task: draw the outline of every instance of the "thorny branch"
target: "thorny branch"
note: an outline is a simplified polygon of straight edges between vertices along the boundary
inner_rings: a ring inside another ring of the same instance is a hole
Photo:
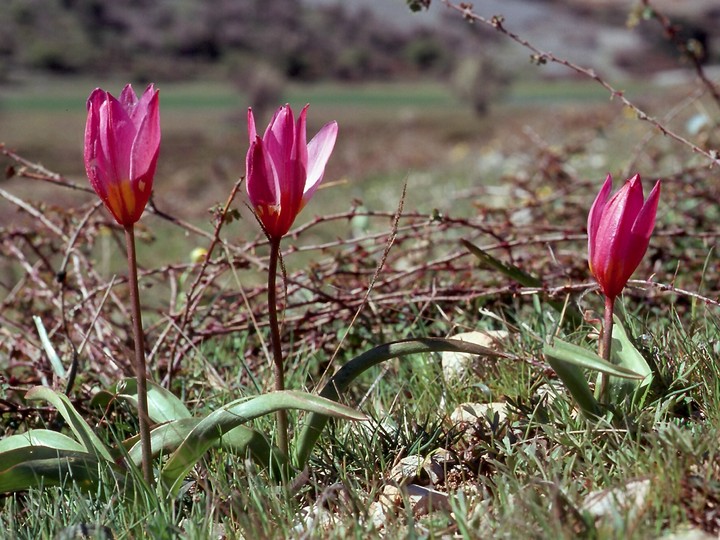
[[[711,166],[720,165],[720,153],[717,149],[706,150],[661,123],[627,98],[622,90],[618,90],[592,69],[581,66],[557,56],[550,52],[543,51],[517,34],[505,28],[503,16],[494,16],[488,19],[474,12],[472,4],[465,2],[456,3],[451,0],[441,0],[447,7],[460,13],[467,20],[480,23],[489,26],[532,52],[531,59],[538,64],[543,64],[549,62],[560,64],[583,76],[593,80],[607,90],[613,99],[617,98],[622,104],[634,112],[637,118],[649,123],[664,135],[686,146],[696,153],[704,156],[710,160]]]
[[[700,44],[696,43],[692,43],[682,39],[677,26],[673,24],[670,18],[656,8],[650,0],[642,0],[642,4],[651,11],[653,17],[662,26],[665,35],[692,64],[698,78],[702,83],[705,89],[710,93],[716,104],[720,107],[720,92],[716,84],[710,80],[704,70],[702,61],[705,51],[699,50]]]
[[[508,200],[507,206],[485,207],[487,187],[479,186],[456,196],[477,201],[478,216],[467,218],[435,212],[377,212],[357,209],[315,218],[296,228],[287,238],[322,238],[314,244],[288,244],[286,254],[289,270],[284,310],[286,327],[292,329],[289,363],[321,349],[329,358],[337,349],[337,335],[348,334],[346,339],[379,342],[387,329],[408,325],[407,317],[431,319],[458,309],[501,312],[530,295],[574,298],[585,306],[597,304],[583,256],[586,201],[573,193],[594,193],[596,184],[581,180],[559,153],[552,160],[555,172],[536,176],[548,194],[541,196],[523,171],[513,180],[522,196]],[[67,363],[72,361],[75,343],[82,343],[82,370],[107,385],[130,372],[130,320],[123,301],[127,280],[98,264],[98,251],[117,234],[106,215],[89,204],[84,212],[47,208],[31,228],[18,226],[2,229],[0,248],[0,346],[9,362],[6,369],[15,385],[28,385],[53,378],[27,314],[41,316],[55,346]],[[208,255],[200,262],[151,265],[140,271],[151,365],[161,378],[184,368],[186,355],[201,355],[204,342],[222,343],[225,336],[244,335],[242,355],[250,370],[265,368],[258,331],[267,332],[266,289],[261,278],[267,267],[267,241],[260,235],[253,241],[238,244],[221,237],[239,182],[217,214],[213,232],[206,235]],[[704,270],[704,293],[692,290],[701,282],[696,264],[720,235],[720,231],[706,222],[707,211],[717,199],[707,167],[689,167],[667,176],[663,181],[677,188],[665,190],[663,203],[674,209],[677,197],[695,210],[674,220],[666,215],[652,243],[642,275],[653,279],[634,281],[627,294],[643,287],[645,302],[661,310],[667,294],[675,298],[676,310],[695,302],[718,306],[718,291],[707,286],[720,283],[720,275],[713,264]],[[482,267],[457,243],[460,238],[468,239],[492,254],[542,278],[543,288],[523,288]],[[240,294],[227,278],[239,266],[248,280]],[[41,212],[37,206],[9,194],[8,199],[34,216]],[[531,161],[535,167],[551,149],[531,138],[538,156]],[[222,368],[205,359],[211,381],[222,380]],[[360,215],[368,222],[367,232],[360,234],[349,225]],[[180,235],[190,230],[180,219],[157,216],[177,226]],[[526,222],[515,221],[519,209],[528,214]],[[677,265],[686,265],[689,270],[676,277]],[[356,313],[358,322],[352,327],[348,323]],[[48,173],[55,186],[59,175]],[[64,271],[62,283],[57,281],[58,271]],[[366,293],[374,280],[372,296]]]
[[[319,350],[330,358],[337,350],[338,335],[346,335],[346,342],[378,344],[386,331],[395,332],[416,320],[444,321],[448,334],[456,329],[446,314],[458,311],[502,313],[523,308],[527,296],[568,297],[583,309],[601,307],[583,257],[587,205],[598,184],[582,180],[563,152],[555,151],[528,130],[526,134],[534,154],[527,167],[503,178],[515,193],[502,205],[488,206],[488,189],[481,185],[454,195],[457,200],[474,201],[478,215],[467,218],[441,213],[369,211],[353,207],[347,211],[310,219],[290,232],[284,253],[288,266],[284,309],[286,327],[292,330],[288,359],[290,365]],[[0,343],[8,387],[16,397],[27,386],[54,376],[43,354],[29,315],[41,316],[54,345],[67,363],[72,362],[76,342],[88,380],[77,383],[86,394],[93,384],[107,385],[130,373],[131,330],[125,301],[127,277],[114,275],[115,264],[103,254],[114,251],[119,231],[104,214],[90,205],[80,211],[39,206],[1,189],[0,196],[31,217],[31,223],[0,228]],[[267,331],[266,286],[258,277],[266,272],[268,245],[262,234],[247,242],[234,241],[224,232],[240,182],[216,214],[211,232],[164,211],[151,202],[147,222],[157,218],[177,228],[178,235],[191,234],[207,241],[207,255],[199,262],[149,261],[139,273],[151,368],[169,384],[172,375],[186,368],[186,355],[204,355],[203,344],[233,348],[234,354],[243,357],[249,371],[265,369],[259,333]],[[676,310],[691,309],[696,303],[720,307],[720,270],[714,265],[699,266],[720,235],[713,217],[719,192],[709,166],[676,166],[664,177],[663,206],[685,210],[665,213],[644,263],[626,294],[642,289],[646,309],[665,310],[670,296]],[[488,20],[474,13],[469,5],[442,0],[470,20],[486,24],[530,50],[536,62],[556,62],[595,81],[638,116],[665,135],[718,164],[718,152],[700,148],[643,111],[592,70],[574,64],[539,49],[505,28],[499,16]],[[471,241],[486,251],[543,279],[541,288],[523,288],[488,268],[482,268],[458,243],[460,237]],[[66,189],[91,191],[0,145],[0,152],[12,162],[8,174]],[[196,385],[221,380],[225,367],[204,359],[209,376]],[[241,267],[245,281],[239,292],[228,277]],[[0,405],[3,410],[29,412],[6,398]],[[360,216],[368,223],[366,231],[354,230],[350,223]],[[224,336],[242,336],[240,340],[226,341]],[[320,238],[314,243],[303,242],[308,237]],[[452,209],[453,199],[444,202]]]

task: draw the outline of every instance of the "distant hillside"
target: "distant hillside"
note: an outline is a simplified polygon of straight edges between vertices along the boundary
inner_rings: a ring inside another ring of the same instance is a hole
[[[483,0],[472,3],[474,11],[483,16],[504,15],[506,27],[522,35],[542,49],[558,53],[575,62],[589,64],[609,75],[644,74],[678,67],[678,49],[668,42],[660,26],[643,12],[637,13],[639,3],[626,0]],[[696,39],[703,45],[708,62],[720,63],[720,0],[654,0],[650,3],[673,19],[684,39]],[[405,0],[301,0],[310,6],[342,4],[353,10],[368,10],[384,21],[403,27],[422,24],[440,27],[447,23],[448,18],[458,20],[458,15],[448,17],[448,9],[438,0],[432,0],[430,10],[419,13],[411,13]],[[547,66],[544,70],[545,74],[561,76],[567,71],[559,66]],[[638,24],[630,29],[627,24],[634,16]]]

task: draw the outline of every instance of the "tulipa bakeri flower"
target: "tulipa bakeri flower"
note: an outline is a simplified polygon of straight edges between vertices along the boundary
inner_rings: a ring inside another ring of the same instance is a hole
[[[270,238],[280,238],[288,232],[298,214],[313,195],[322,180],[325,167],[334,147],[338,130],[337,122],[332,121],[323,126],[310,143],[306,143],[306,115],[308,106],[304,107],[296,121],[289,104],[277,109],[262,138],[257,135],[252,109],[248,109],[248,130],[250,145],[246,160],[246,188],[252,206],[259,220]]]
[[[151,83],[139,99],[128,83],[117,99],[107,92],[98,88],[91,93],[87,102],[87,118],[84,143],[84,158],[87,175],[93,188],[118,223],[125,229],[134,340],[135,344],[135,366],[137,382],[139,423],[142,455],[142,470],[144,479],[149,485],[153,485],[152,458],[148,409],[145,352],[138,284],[134,231],[134,224],[139,220],[150,197],[157,163],[161,135],[159,108],[159,93]]]
[[[590,211],[588,218],[588,246],[590,270],[606,296],[614,299],[622,290],[642,259],[647,249],[654,226],[660,193],[660,180],[656,183],[647,200],[644,201],[640,176],[637,174],[625,182],[622,188],[610,198],[612,186],[612,177],[608,176]]]
[[[605,360],[610,360],[611,353],[614,300],[621,293],[627,282],[641,261],[648,247],[650,238],[655,225],[656,213],[660,195],[660,181],[658,180],[647,199],[644,199],[640,176],[636,174],[625,182],[622,188],[611,197],[612,179],[609,174],[602,188],[591,208],[588,218],[588,257],[590,270],[605,296],[605,307],[600,354]],[[599,394],[606,397],[607,376],[602,376]]]
[[[306,117],[308,106],[304,107],[296,121],[292,110],[288,104],[276,110],[263,136],[258,136],[252,109],[248,109],[248,132],[250,144],[246,159],[246,187],[249,199],[257,217],[270,241],[270,252],[268,276],[268,312],[273,359],[273,371],[276,390],[284,390],[284,369],[277,313],[276,281],[281,239],[289,230],[298,214],[313,195],[322,180],[325,168],[334,147],[338,130],[337,123],[333,121],[325,124],[310,142],[306,144]],[[280,409],[277,413],[277,440],[279,449],[287,456],[288,450],[288,428],[286,411]]]
[[[107,92],[98,88],[92,92],[87,102],[88,115],[86,125],[84,147],[84,158],[87,175],[93,188],[118,223],[124,226],[133,224],[139,220],[150,197],[159,151],[160,139],[159,92],[150,84],[139,99],[129,83],[117,99]]]

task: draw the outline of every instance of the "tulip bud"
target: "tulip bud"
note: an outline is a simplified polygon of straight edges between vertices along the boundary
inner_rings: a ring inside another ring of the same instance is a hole
[[[590,270],[600,286],[601,290],[608,298],[613,299],[620,293],[642,259],[647,249],[654,226],[660,193],[660,181],[658,180],[646,201],[644,199],[640,176],[637,174],[628,180],[619,191],[609,198],[612,187],[612,177],[608,176],[590,211],[588,218],[588,246]]]
[[[325,125],[310,142],[306,144],[306,105],[296,122],[292,110],[288,104],[277,110],[262,137],[257,135],[252,109],[248,109],[248,130],[250,145],[246,160],[246,185],[248,196],[258,218],[269,236],[274,239],[279,239],[287,233],[299,213],[312,196],[320,183],[336,140],[338,128],[334,121]]]
[[[129,83],[123,90],[118,100],[109,93],[97,88],[91,94],[87,103],[88,112],[84,144],[84,158],[87,175],[93,188],[119,224],[128,227],[139,220],[150,197],[159,151],[160,139],[159,94],[151,83],[139,99]]]

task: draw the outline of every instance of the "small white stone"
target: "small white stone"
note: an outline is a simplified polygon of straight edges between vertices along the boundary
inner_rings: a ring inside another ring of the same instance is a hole
[[[596,491],[589,494],[581,508],[596,518],[615,518],[621,516],[627,516],[631,518],[639,514],[645,505],[650,489],[651,483],[648,479],[630,481],[625,485],[618,488]]]
[[[477,355],[466,353],[448,351],[442,352],[442,368],[444,377],[447,382],[463,380],[471,370],[473,362]],[[502,341],[508,338],[508,332],[504,330],[488,330],[486,331],[476,331],[460,333],[449,337],[452,339],[475,344],[497,350]]]

